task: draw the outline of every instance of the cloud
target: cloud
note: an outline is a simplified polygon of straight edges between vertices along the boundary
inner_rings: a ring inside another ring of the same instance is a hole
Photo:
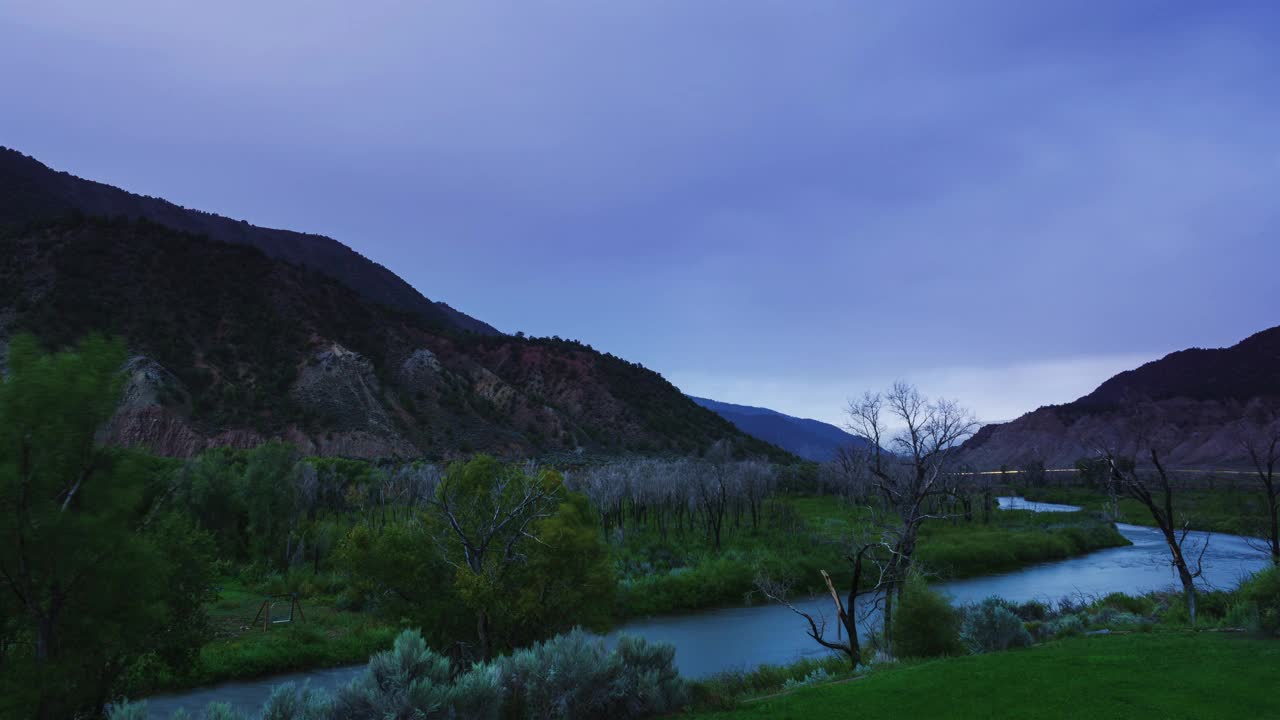
[[[904,3],[650,2],[461,3],[219,2],[21,0],[0,6],[0,67],[19,111],[0,114],[3,141],[72,172],[258,223],[331,234],[398,272],[425,293],[506,329],[573,337],[702,386],[715,398],[835,415],[847,391],[931,372],[948,395],[1001,397],[988,376],[964,368],[1046,368],[1013,399],[969,401],[990,418],[1063,399],[1049,372],[1091,374],[1089,359],[1232,342],[1275,322],[1280,170],[1280,100],[1270,91],[1280,59],[1272,35],[1280,14],[1273,3],[1179,4],[1142,0],[1107,5],[1003,0]]]

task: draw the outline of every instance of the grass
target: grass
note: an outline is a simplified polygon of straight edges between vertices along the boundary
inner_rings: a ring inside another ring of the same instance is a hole
[[[1264,536],[1269,526],[1265,510],[1265,498],[1261,490],[1177,490],[1175,496],[1175,506],[1180,517],[1179,524],[1185,519],[1194,529],[1227,534],[1249,536]],[[1031,488],[1022,493],[1028,500],[1079,505],[1087,511],[1102,511],[1109,502],[1109,496],[1101,491],[1082,488]],[[1155,525],[1149,511],[1134,499],[1123,499],[1119,503],[1117,521],[1130,524],[1148,526]]]
[[[1121,718],[1144,717],[1177,718],[1259,718],[1280,716],[1280,696],[1274,682],[1274,669],[1280,666],[1280,642],[1218,633],[1171,632],[1067,639],[1024,650],[875,668],[868,676],[841,684],[828,684],[753,703],[725,712],[695,713],[687,716],[703,720],[736,718],[766,720],[812,719],[857,717],[861,720],[881,718]]]
[[[754,593],[754,579],[761,574],[791,583],[797,591],[822,589],[819,570],[828,570],[838,583],[848,582],[845,542],[870,520],[867,508],[848,505],[834,498],[804,497],[773,501],[766,514],[768,520],[756,533],[745,527],[726,534],[721,553],[712,552],[701,533],[671,533],[665,542],[650,529],[629,529],[623,544],[612,547],[621,582],[618,604],[619,618],[689,611],[760,600]],[[1025,511],[993,511],[989,525],[980,521],[932,522],[923,526],[917,556],[918,562],[938,578],[963,578],[1005,572],[1041,562],[1062,559],[1129,543],[1111,525],[1099,519],[1096,513],[1040,514]]]
[[[208,608],[216,636],[201,649],[199,661],[191,673],[180,677],[157,672],[136,679],[129,691],[134,696],[206,685],[228,680],[256,677],[286,672],[364,663],[370,655],[390,647],[399,628],[371,614],[336,609],[336,598],[331,596],[305,598],[301,603],[306,620],[298,618],[291,624],[274,625],[264,631],[261,624],[249,626],[263,601],[263,594],[247,588],[238,581],[228,580],[223,586],[218,599]],[[278,605],[273,614],[278,618],[288,609]]]

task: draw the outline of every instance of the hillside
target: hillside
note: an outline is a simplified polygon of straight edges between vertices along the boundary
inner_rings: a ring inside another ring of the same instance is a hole
[[[267,255],[332,276],[372,301],[417,314],[429,321],[480,334],[498,334],[496,329],[443,303],[431,301],[388,269],[366,258],[340,242],[328,237],[260,227],[210,213],[188,209],[158,198],[137,195],[117,188],[52,170],[35,159],[0,146],[0,227],[19,228],[64,218],[71,214],[110,218],[119,216],[148,220],[179,230],[224,242],[255,247]]]
[[[966,461],[978,468],[1013,467],[1033,459],[1042,459],[1051,467],[1070,467],[1077,459],[1093,454],[1089,439],[1111,434],[1136,408],[1159,418],[1172,429],[1177,440],[1167,458],[1172,465],[1196,468],[1229,468],[1245,466],[1246,460],[1233,437],[1230,425],[1240,419],[1243,406],[1255,399],[1273,403],[1280,402],[1280,326],[1257,333],[1229,348],[1181,350],[1108,379],[1093,392],[1069,404],[1042,407],[1007,423],[984,426],[964,447]]]
[[[690,396],[695,403],[714,412],[733,423],[736,427],[751,436],[785,449],[802,458],[818,462],[825,462],[834,458],[838,447],[861,447],[866,445],[866,439],[848,433],[836,426],[816,420],[793,417],[770,409],[726,403],[708,399]]]
[[[445,315],[384,304],[309,264],[290,263],[247,242],[224,242],[124,213],[110,219],[76,214],[57,221],[35,221],[9,196],[0,224],[0,304],[0,367],[8,336],[30,331],[51,347],[64,346],[93,331],[124,337],[133,353],[124,403],[109,428],[109,441],[182,457],[212,446],[250,447],[269,439],[286,439],[309,453],[371,458],[387,456],[449,458],[477,451],[516,456],[581,452],[694,453],[721,439],[732,438],[745,453],[785,459],[784,452],[746,436],[716,414],[697,406],[657,373],[574,341],[470,332]],[[333,242],[295,235],[298,241]]]

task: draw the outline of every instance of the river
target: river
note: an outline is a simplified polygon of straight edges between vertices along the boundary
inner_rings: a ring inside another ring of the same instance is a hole
[[[711,610],[684,615],[658,617],[628,622],[609,635],[609,641],[624,633],[677,646],[676,664],[685,677],[698,678],[728,670],[751,669],[761,664],[784,664],[826,652],[805,635],[806,622],[783,606],[759,605]],[[1117,523],[1117,530],[1134,544],[1103,550],[1073,559],[1043,563],[1009,573],[941,583],[936,586],[959,604],[978,601],[994,594],[1018,602],[1034,599],[1053,602],[1065,596],[1100,596],[1116,591],[1135,595],[1178,585],[1163,539],[1156,529]],[[312,686],[331,689],[352,679],[364,665],[346,667],[274,676],[257,680],[231,682],[172,695],[156,696],[148,700],[153,720],[163,720],[182,707],[196,715],[210,701],[228,702],[241,709],[257,711],[272,687],[284,682],[309,680]],[[1206,588],[1228,589],[1267,564],[1267,552],[1251,546],[1249,539],[1236,536],[1191,532],[1184,546],[1193,558],[1207,539],[1201,583]],[[1080,510],[1073,506],[1029,502],[1019,498],[999,498],[1001,509],[1029,509],[1041,512],[1067,512]],[[830,596],[823,595],[797,602],[797,606],[810,612],[832,614]]]

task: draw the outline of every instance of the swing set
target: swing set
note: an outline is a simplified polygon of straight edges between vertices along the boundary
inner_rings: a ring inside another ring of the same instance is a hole
[[[272,624],[287,624],[293,622],[295,611],[302,621],[306,621],[305,614],[300,603],[298,593],[292,593],[266,596],[260,606],[258,612],[250,626],[257,626],[261,620],[262,630],[267,631]],[[272,619],[272,607],[285,600],[289,600],[289,616],[278,619]]]

